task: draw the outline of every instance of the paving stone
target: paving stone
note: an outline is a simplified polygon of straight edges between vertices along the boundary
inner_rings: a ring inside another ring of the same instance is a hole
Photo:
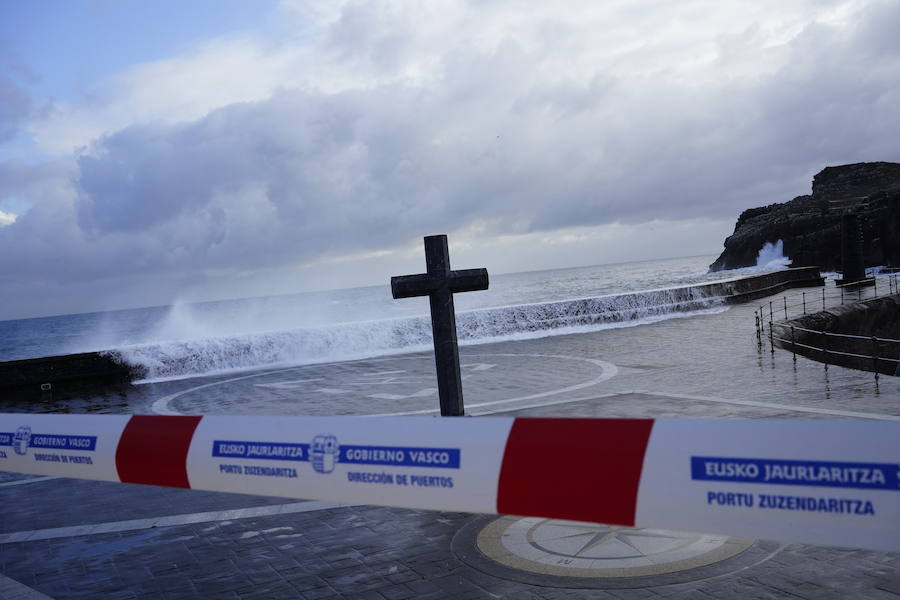
[[[392,583],[398,584],[423,579],[420,575],[409,569],[404,570],[402,569],[397,572],[392,573],[389,571],[385,578]]]
[[[895,576],[895,577],[878,581],[875,585],[876,589],[894,594],[900,598],[900,576]]]
[[[262,584],[256,584],[234,590],[234,593],[242,600],[267,600],[273,598],[285,598],[298,597],[300,594],[284,581],[273,581]]]
[[[384,600],[384,597],[380,593],[373,591],[358,592],[360,593],[353,592],[353,596],[354,600]]]
[[[622,590],[609,590],[608,593],[616,598],[620,600],[637,600],[658,599],[659,595],[647,589],[624,589]]]
[[[301,595],[304,600],[320,600],[328,598],[336,598],[341,596],[336,591],[328,587],[321,587],[303,591]]]
[[[417,594],[410,588],[402,584],[392,585],[381,588],[377,591],[382,595],[385,600],[407,600],[405,599],[416,597]]]
[[[672,600],[711,600],[714,598],[735,598],[730,596],[713,596],[698,589],[683,589],[669,596],[666,597]]]

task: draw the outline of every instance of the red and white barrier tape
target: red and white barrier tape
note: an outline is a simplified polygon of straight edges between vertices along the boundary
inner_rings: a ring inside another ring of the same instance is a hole
[[[900,423],[826,420],[743,420],[483,418],[437,419],[425,418],[150,416],[0,414],[0,471],[287,497],[450,511],[509,514],[725,534],[746,537],[900,551]]]

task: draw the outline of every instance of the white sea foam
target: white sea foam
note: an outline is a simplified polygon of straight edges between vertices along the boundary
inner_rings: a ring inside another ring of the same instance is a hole
[[[779,239],[774,244],[770,242],[766,242],[762,247],[758,253],[756,267],[768,270],[775,270],[787,268],[792,264],[792,260],[784,255],[783,248],[783,240]]]
[[[139,366],[145,373],[146,380],[156,381],[230,372],[266,367],[339,361],[426,350],[433,344],[429,317],[420,316],[347,323],[236,335],[177,340],[120,347],[114,352],[129,364]],[[525,339],[644,324],[672,318],[725,310],[722,298],[710,295],[710,290],[702,285],[629,294],[481,309],[461,312],[457,316],[458,336],[461,344],[474,344],[515,339]]]
[[[758,252],[756,264],[757,265],[717,271],[721,274],[727,274],[731,277],[744,277],[774,271],[783,270],[789,268],[793,260],[783,255],[783,240],[778,240],[774,243],[768,242],[764,243]]]

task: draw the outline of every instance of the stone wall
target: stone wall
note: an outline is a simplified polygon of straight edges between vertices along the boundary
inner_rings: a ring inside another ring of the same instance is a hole
[[[900,342],[874,341],[873,337],[889,340],[900,340],[900,295],[895,294],[843,305],[774,324],[775,336],[783,341],[776,339],[775,344],[780,347],[820,362],[893,375],[898,374],[898,362],[880,359],[900,359]],[[840,337],[830,334],[844,334],[858,337],[850,338]],[[835,352],[855,354],[861,356],[842,356]],[[873,361],[873,355],[879,357]]]
[[[824,286],[824,280],[818,267],[798,267],[752,276],[708,284],[711,289],[716,291],[715,295],[726,297],[726,301],[730,303],[738,303],[750,301],[756,298],[768,296],[790,288]]]
[[[4,362],[0,362],[0,389],[15,389],[35,391],[41,390],[41,386],[51,386],[46,391],[67,391],[87,385],[92,387],[129,382],[142,376],[130,366],[119,360],[118,356],[112,352],[93,352]]]

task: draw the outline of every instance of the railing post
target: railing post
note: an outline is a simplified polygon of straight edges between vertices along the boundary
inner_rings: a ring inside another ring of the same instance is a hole
[[[875,374],[875,378],[876,384],[879,379],[878,364],[878,338],[874,336],[871,338],[872,342],[872,350],[873,370]]]
[[[827,372],[829,364],[828,361],[828,341],[827,332],[823,331],[822,333],[823,337],[823,359],[825,371]]]
[[[770,346],[771,354],[774,355],[774,342],[773,325],[772,321],[770,321],[769,326],[769,330]]]
[[[844,291],[843,287],[840,288],[841,296],[841,305],[845,304],[844,303]]]
[[[791,341],[793,357],[793,361],[796,365],[797,358],[796,353],[795,328],[792,324],[791,329]]]
[[[756,333],[758,350],[761,350],[762,345],[761,338],[761,330],[762,320],[760,314],[755,313],[756,323]]]
[[[805,316],[806,312],[806,309],[805,292],[802,292],[803,313]]]
[[[875,299],[876,298],[878,297],[877,282],[877,277],[873,275],[874,295]]]
[[[784,311],[785,319],[789,318],[788,317],[787,312],[787,300],[786,296],[783,297]]]
[[[770,324],[773,320],[773,301],[770,301],[769,304],[770,312],[769,310],[770,316],[770,320],[769,318]]]
[[[822,309],[825,310],[826,305],[825,292],[825,288],[823,285],[822,292]]]

